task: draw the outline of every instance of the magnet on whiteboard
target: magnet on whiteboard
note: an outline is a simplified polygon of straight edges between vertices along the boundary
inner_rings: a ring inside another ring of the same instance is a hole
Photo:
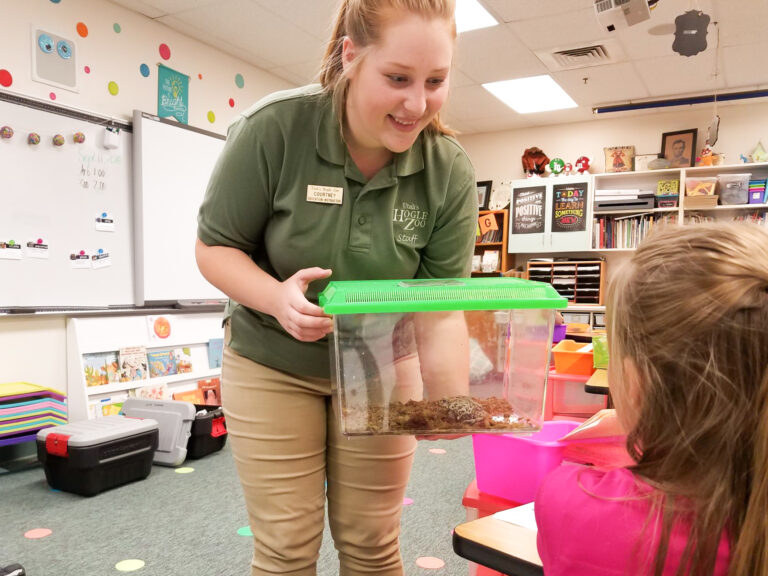
[[[120,130],[118,127],[110,126],[106,126],[105,129],[103,143],[103,147],[106,149],[117,149],[119,146],[119,138]]]

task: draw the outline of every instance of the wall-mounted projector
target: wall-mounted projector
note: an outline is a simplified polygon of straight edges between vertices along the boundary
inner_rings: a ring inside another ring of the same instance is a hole
[[[650,18],[650,11],[648,0],[595,0],[595,10],[598,22],[606,31],[611,32],[620,28],[624,28],[632,26]]]

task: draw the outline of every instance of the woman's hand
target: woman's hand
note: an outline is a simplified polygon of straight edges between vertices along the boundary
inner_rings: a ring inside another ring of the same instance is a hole
[[[333,271],[315,267],[300,270],[291,277],[280,283],[279,292],[275,296],[276,305],[273,314],[284,329],[293,337],[300,341],[307,342],[316,341],[332,331],[333,325],[331,317],[323,312],[322,308],[308,301],[305,296],[306,290],[311,282],[329,277]]]

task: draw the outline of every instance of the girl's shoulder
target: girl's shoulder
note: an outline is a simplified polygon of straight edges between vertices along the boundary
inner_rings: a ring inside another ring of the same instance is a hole
[[[542,483],[539,493],[542,497],[553,496],[566,500],[575,498],[581,500],[599,499],[610,500],[638,499],[645,500],[653,493],[654,489],[634,474],[630,469],[624,468],[603,469],[591,466],[564,464],[559,467],[549,474]]]

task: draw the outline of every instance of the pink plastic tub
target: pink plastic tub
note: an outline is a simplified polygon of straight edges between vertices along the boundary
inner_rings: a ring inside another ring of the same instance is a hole
[[[481,492],[521,503],[533,502],[537,490],[544,477],[552,470],[560,465],[565,444],[558,442],[560,438],[578,426],[581,422],[560,420],[543,422],[541,431],[529,436],[504,434],[500,435],[482,434],[473,435],[473,442],[477,487]]]

